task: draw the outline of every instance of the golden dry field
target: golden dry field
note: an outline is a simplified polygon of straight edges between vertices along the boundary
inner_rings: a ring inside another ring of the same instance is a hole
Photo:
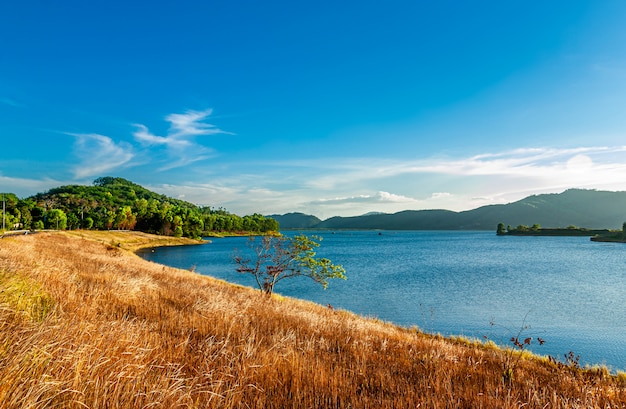
[[[613,376],[605,369],[583,370],[530,355],[517,361],[517,353],[459,339],[442,338],[302,301],[275,296],[267,299],[258,291],[145,261],[131,251],[144,247],[192,242],[132,232],[79,232],[67,233],[48,232],[0,239],[0,408],[619,408],[626,407],[626,376]],[[512,380],[503,379],[504,370],[512,367]]]

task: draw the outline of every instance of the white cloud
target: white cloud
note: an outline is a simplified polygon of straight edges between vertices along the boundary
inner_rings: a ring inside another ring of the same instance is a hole
[[[232,135],[232,133],[222,130],[211,124],[204,122],[211,114],[213,110],[209,109],[204,111],[195,111],[191,110],[181,114],[169,114],[164,119],[170,123],[170,127],[167,135],[163,136],[156,135],[150,132],[148,127],[142,124],[133,124],[137,129],[133,134],[136,140],[145,147],[158,146],[164,146],[166,149],[166,158],[162,159],[165,164],[158,169],[162,171],[189,165],[196,162],[210,158],[213,154],[213,150],[199,144],[194,141],[194,137],[206,135],[227,134]]]
[[[170,114],[164,119],[171,123],[169,137],[174,138],[178,138],[199,135],[232,134],[232,133],[221,130],[214,125],[202,122],[213,113],[211,108],[204,111],[196,111],[190,110],[183,114]]]
[[[593,182],[624,181],[623,173],[611,174],[626,171],[626,147],[589,147],[570,149],[554,149],[550,148],[522,149],[477,155],[465,158],[429,158],[413,160],[396,160],[371,158],[346,160],[337,168],[331,162],[324,160],[320,165],[320,176],[311,178],[306,184],[312,188],[323,189],[333,189],[338,187],[371,182],[375,180],[388,180],[403,176],[438,175],[453,178],[492,177],[538,178],[557,181],[561,184],[574,182],[573,166],[579,170],[583,164],[586,174],[582,181]]]
[[[191,144],[189,141],[153,135],[146,126],[139,124],[134,124],[138,129],[133,134],[136,140],[145,145],[169,145],[173,147],[177,147],[181,148],[190,146]]]
[[[566,169],[570,171],[578,173],[581,172],[586,172],[590,170],[593,166],[593,161],[590,157],[586,155],[578,154],[569,159],[566,163]]]
[[[186,201],[202,206],[215,206],[219,207],[221,202],[227,202],[238,198],[240,190],[234,186],[227,186],[205,183],[198,183],[189,182],[181,184],[146,184],[144,187],[159,193],[172,197],[184,196]]]
[[[0,175],[0,182],[1,190],[6,193],[13,193],[20,197],[26,197],[32,195],[37,192],[43,192],[55,187],[57,187],[69,183],[48,178],[40,179],[17,178]]]
[[[373,195],[360,195],[356,196],[327,199],[320,199],[309,202],[315,205],[327,205],[357,203],[418,203],[419,201],[413,198],[382,191],[380,191]]]
[[[121,142],[116,144],[110,137],[97,134],[68,134],[75,137],[74,153],[80,159],[80,163],[74,168],[74,176],[79,179],[94,176],[101,176],[112,170],[122,167],[128,166],[134,155],[131,145]]]
[[[431,194],[431,199],[436,199],[434,200],[441,199],[445,199],[449,198],[453,196],[451,193],[445,192],[435,192]]]

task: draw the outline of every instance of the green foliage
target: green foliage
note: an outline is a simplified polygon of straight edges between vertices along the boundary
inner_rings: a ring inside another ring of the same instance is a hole
[[[308,277],[321,284],[325,290],[328,285],[328,280],[335,278],[346,279],[345,270],[342,266],[333,264],[328,258],[317,258],[315,250],[320,244],[322,237],[299,235],[292,238],[281,236],[266,236],[261,239],[261,243],[257,245],[255,237],[250,239],[249,246],[254,255],[254,259],[245,257],[240,254],[235,255],[236,271],[253,275],[260,290],[269,296],[273,293],[275,285],[281,280],[298,276]]]
[[[107,229],[138,230],[150,233],[198,238],[213,232],[238,232],[265,233],[278,230],[279,226],[276,221],[258,214],[242,217],[229,213],[223,209],[215,210],[209,207],[199,207],[194,204],[155,193],[125,179],[112,177],[103,177],[95,180],[92,186],[70,185],[58,187],[23,200],[18,199],[14,194],[5,194],[5,198],[7,210],[5,218],[7,229],[15,228],[90,229]]]
[[[47,212],[47,220],[44,226],[49,229],[64,230],[67,228],[67,217],[64,211],[59,209],[52,209]]]
[[[79,228],[80,228],[80,221],[78,217],[75,213],[71,213],[67,215],[67,225],[68,229],[73,230]]]

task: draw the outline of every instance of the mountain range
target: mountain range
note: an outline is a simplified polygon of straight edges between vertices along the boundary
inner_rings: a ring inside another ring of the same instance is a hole
[[[374,213],[351,217],[334,217],[322,220],[314,216],[301,213],[292,213],[268,216],[279,222],[281,229],[367,229],[402,230],[496,230],[498,223],[514,227],[522,225],[537,225],[554,228],[574,226],[597,229],[620,229],[626,218],[626,192],[620,192],[574,189],[570,189],[561,193],[533,195],[512,203],[485,206],[471,210],[458,212],[446,210],[407,210],[392,214]]]

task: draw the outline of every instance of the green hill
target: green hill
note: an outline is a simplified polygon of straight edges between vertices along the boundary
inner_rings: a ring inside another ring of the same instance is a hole
[[[123,178],[103,177],[95,180],[92,186],[78,185],[61,186],[25,199],[20,199],[12,194],[5,194],[6,202],[5,224],[8,229],[95,229],[99,230],[114,229],[127,229],[178,237],[182,236],[195,238],[215,232],[245,232],[260,233],[278,230],[279,226],[276,221],[258,214],[241,217],[220,209],[216,210],[209,207],[200,207],[194,204],[155,193]]]
[[[282,215],[273,215],[267,216],[275,220],[282,226],[289,226],[288,229],[306,229],[311,228],[317,225],[323,221],[314,216],[295,212]]]

